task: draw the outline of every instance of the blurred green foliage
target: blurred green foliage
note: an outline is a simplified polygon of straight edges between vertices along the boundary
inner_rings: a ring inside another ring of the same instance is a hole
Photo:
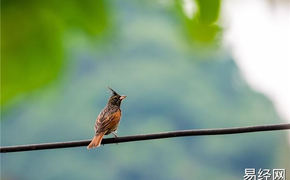
[[[63,37],[65,33],[72,29],[81,30],[85,31],[89,35],[93,36],[103,33],[108,25],[108,21],[106,7],[104,0],[96,1],[87,0],[81,1],[76,0],[66,1],[37,1],[33,0],[29,1],[13,1],[3,0],[1,3],[1,19],[2,23],[1,30],[1,82],[1,106],[17,95],[34,90],[47,84],[52,81],[57,79],[61,73],[61,69],[64,68],[64,54]]]
[[[179,11],[180,16],[183,21],[185,25],[185,30],[188,34],[189,39],[199,45],[206,46],[210,45],[217,40],[219,33],[221,33],[221,28],[217,23],[220,13],[221,0],[195,0],[196,6],[196,12],[194,12],[193,17],[189,17],[184,14],[186,13],[183,13],[183,1],[177,0],[176,1],[176,5],[177,11]]]
[[[13,1],[3,0],[1,3],[2,20],[1,33],[2,37],[1,42],[2,59],[1,66],[1,107],[18,95],[24,94],[44,86],[53,81],[58,79],[61,74],[61,70],[65,67],[65,62],[66,58],[63,39],[65,34],[72,30],[80,30],[85,32],[92,38],[96,35],[102,34],[106,31],[108,31],[108,27],[113,18],[112,9],[108,3],[102,0],[98,1],[85,0],[83,1],[74,0],[68,1],[58,1],[54,0],[45,2],[33,0],[27,1]],[[219,16],[220,4],[220,0],[211,0],[201,1],[197,0],[196,3],[198,10],[192,19],[185,16],[181,7],[182,1],[178,0],[174,6],[177,11],[181,16],[184,24],[179,24],[185,27],[189,37],[196,42],[209,44],[216,38],[219,28],[215,23]],[[145,1],[141,3],[147,4]]]

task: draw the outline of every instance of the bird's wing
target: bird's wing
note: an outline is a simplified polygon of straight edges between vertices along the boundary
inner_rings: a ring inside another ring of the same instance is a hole
[[[99,114],[96,120],[94,128],[95,130],[96,133],[98,130],[105,118],[104,118],[106,113],[106,109],[103,109]]]
[[[96,133],[101,132],[105,132],[109,130],[113,127],[118,124],[121,117],[121,112],[119,108],[117,111],[113,112],[104,112],[102,111],[98,117],[96,122],[95,127]]]

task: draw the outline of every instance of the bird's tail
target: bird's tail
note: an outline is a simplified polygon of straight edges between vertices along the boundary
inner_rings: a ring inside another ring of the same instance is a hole
[[[90,143],[87,147],[87,149],[95,148],[100,146],[102,140],[105,133],[100,133],[96,135],[95,135]]]

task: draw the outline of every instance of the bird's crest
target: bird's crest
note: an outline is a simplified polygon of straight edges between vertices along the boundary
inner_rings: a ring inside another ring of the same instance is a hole
[[[109,90],[111,90],[113,95],[117,95],[120,96],[117,92],[112,89],[113,88],[108,87]]]

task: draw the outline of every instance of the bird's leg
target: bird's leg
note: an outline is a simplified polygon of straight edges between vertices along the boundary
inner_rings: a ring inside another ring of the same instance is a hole
[[[118,138],[117,133],[116,135],[117,131],[115,131],[113,132],[112,133],[116,139]],[[117,143],[116,143],[117,145],[119,144]]]
[[[119,138],[118,137],[116,133],[116,131],[111,133],[113,134],[115,138]]]

